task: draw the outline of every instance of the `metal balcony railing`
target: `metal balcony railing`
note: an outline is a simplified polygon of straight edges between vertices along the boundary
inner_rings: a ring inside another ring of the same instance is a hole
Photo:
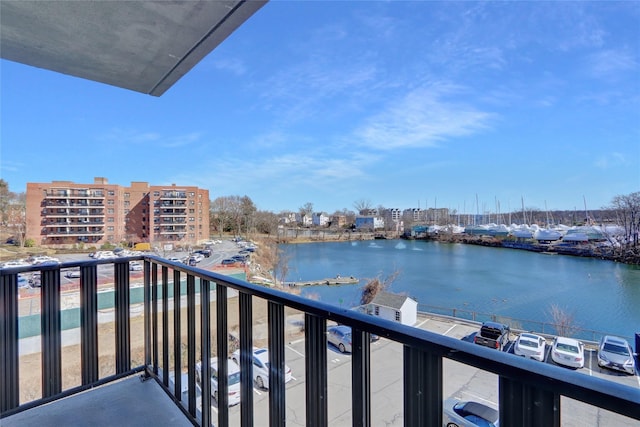
[[[306,426],[328,426],[327,357],[326,327],[329,320],[352,326],[353,351],[351,358],[351,409],[353,426],[371,426],[371,379],[373,368],[370,357],[369,334],[375,334],[403,345],[403,399],[404,426],[437,426],[443,424],[443,362],[446,358],[496,374],[498,378],[500,426],[560,426],[561,395],[640,421],[640,394],[638,389],[541,363],[536,363],[449,337],[337,307],[152,256],[141,256],[111,260],[73,262],[44,267],[35,266],[0,269],[0,379],[0,416],[4,417],[137,373],[155,380],[173,399],[176,404],[195,425],[228,426],[229,420],[227,376],[219,375],[218,414],[216,421],[211,414],[212,389],[202,387],[201,410],[197,407],[195,366],[197,361],[208,360],[214,354],[228,354],[228,291],[237,291],[239,308],[239,347],[241,351],[241,425],[254,425],[252,362],[250,356],[253,345],[252,304],[256,298],[267,300],[268,309],[268,348],[270,355],[269,426],[284,426],[286,410],[284,374],[285,364],[285,306],[304,313]],[[18,289],[19,273],[40,272],[42,397],[29,402],[20,402],[18,314]],[[81,385],[63,390],[61,365],[61,276],[69,268],[80,269]],[[115,313],[115,373],[103,377],[99,375],[98,322],[98,267],[102,264],[112,265]],[[134,366],[131,348],[131,275],[128,263],[133,261],[143,261],[143,284],[144,362]],[[182,293],[186,294],[186,343],[181,340],[182,316],[169,316],[182,310]],[[185,402],[181,402],[183,365],[186,371],[188,395]],[[220,357],[219,372],[227,372],[227,358]],[[209,363],[203,363],[201,377],[210,378]],[[215,305],[215,326],[210,316]],[[217,339],[211,342],[213,331]]]

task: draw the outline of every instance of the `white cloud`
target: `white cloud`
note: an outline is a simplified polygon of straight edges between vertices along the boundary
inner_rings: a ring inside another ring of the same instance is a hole
[[[587,63],[590,71],[593,76],[606,79],[617,78],[619,74],[624,73],[638,69],[638,63],[634,56],[630,52],[623,50],[605,50],[592,54],[587,59]]]
[[[402,99],[389,105],[387,109],[369,118],[366,124],[355,131],[355,138],[357,143],[377,150],[388,150],[407,147],[431,147],[442,141],[457,137],[473,134],[487,128],[490,121],[493,117],[492,113],[480,111],[470,106],[459,103],[443,101],[444,95],[442,88],[432,87],[420,89],[410,93]]]

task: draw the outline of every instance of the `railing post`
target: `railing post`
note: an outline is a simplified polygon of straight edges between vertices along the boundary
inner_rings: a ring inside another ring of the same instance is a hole
[[[162,368],[162,378],[164,386],[168,386],[169,382],[169,303],[168,280],[168,267],[162,265],[161,272],[162,300],[162,355],[163,359]]]
[[[145,259],[144,264],[144,271],[143,275],[144,279],[143,286],[144,312],[144,359],[146,374],[148,376],[148,371],[151,364],[151,321],[150,317],[151,305],[151,298],[150,293],[151,283],[150,279],[151,275],[151,270],[157,268],[157,264],[152,263]]]
[[[305,313],[305,368],[307,376],[305,384],[306,386],[306,400],[307,404],[306,413],[306,426],[311,427],[326,427],[328,423],[327,380],[327,349],[326,326],[326,319],[309,313]]]
[[[2,379],[0,382],[0,414],[19,406],[19,357],[18,334],[18,274],[0,275],[0,340],[3,344],[0,347],[0,375]]]
[[[211,357],[211,340],[210,285],[210,281],[200,279],[201,319],[201,362],[201,389],[202,393],[201,402],[202,426],[208,427],[212,425],[211,414],[211,382],[204,379],[210,379],[211,375],[210,363],[204,363],[204,361],[209,361]]]
[[[442,425],[442,409],[443,403],[442,380],[442,357],[416,348],[404,345],[404,426],[409,427],[425,427]]]
[[[217,350],[218,366],[219,372],[222,372],[221,359],[224,354],[224,372],[228,372],[227,369],[226,356],[228,353],[228,325],[227,290],[226,286],[222,286],[216,283],[216,310]],[[223,427],[228,427],[229,423],[228,408],[228,380],[226,375],[218,375],[217,403],[218,410],[218,426]]]
[[[129,278],[128,263],[123,262],[114,264],[115,294],[115,326],[116,374],[124,373],[130,370],[131,363],[130,350],[130,307]]]
[[[80,306],[81,326],[81,355],[82,353],[81,366],[82,384],[87,385],[95,382],[99,379],[98,356],[98,326],[97,285],[97,266],[94,265],[90,266],[82,266],[80,269],[80,290],[81,302]]]
[[[156,266],[151,273],[151,328],[152,350],[152,369],[154,374],[158,375],[158,357],[159,353],[158,348],[158,270]]]
[[[500,425],[509,426],[534,427],[539,426],[560,427],[560,396],[552,391],[542,390],[512,379],[500,376],[499,381],[499,413]]]
[[[285,320],[283,305],[275,302],[268,302],[268,327],[269,375],[269,427],[284,427],[286,424],[286,399],[284,378],[285,374],[284,324]]]
[[[181,347],[182,343],[181,334],[181,294],[180,271],[176,270],[173,270],[173,310],[174,314],[173,319],[173,337],[174,347],[173,351],[174,357],[174,375],[175,387],[174,394],[180,402],[182,398],[182,362]]]
[[[240,333],[239,342],[240,346],[241,380],[241,427],[248,427],[253,426],[253,413],[254,409],[253,400],[253,339],[252,330],[253,324],[252,295],[240,291],[239,296],[239,311]]]
[[[370,334],[366,332],[352,328],[352,422],[352,426],[357,427],[367,427],[371,425],[370,381]]]
[[[195,295],[195,277],[191,274],[187,274],[187,354],[188,376],[188,411],[195,419],[196,415],[196,381],[195,376],[196,354],[196,318]],[[210,378],[202,378],[202,381],[210,380]],[[202,364],[211,362],[208,361],[202,361]]]
[[[41,321],[42,365],[42,393],[43,397],[49,397],[61,392],[61,322],[60,269],[43,269],[41,273],[41,304],[42,308]]]

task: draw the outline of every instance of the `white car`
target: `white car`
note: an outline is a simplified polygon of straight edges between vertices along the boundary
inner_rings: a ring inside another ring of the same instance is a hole
[[[239,404],[241,396],[240,393],[240,370],[238,365],[232,359],[227,360],[228,366],[228,405],[231,406]],[[218,362],[216,356],[210,359],[211,366],[211,390],[213,398],[218,402]],[[196,363],[196,381],[200,387],[201,385],[201,362]]]
[[[64,275],[67,278],[78,278],[82,275],[81,274],[79,269],[76,269],[72,270],[67,270]]]
[[[140,262],[134,261],[129,263],[129,270],[132,271],[141,271],[143,270],[143,266]]]
[[[269,389],[269,353],[267,349],[254,347],[252,356],[253,364],[253,376],[257,389]],[[285,365],[285,375],[284,380],[287,384],[292,378],[292,372],[289,366]],[[239,366],[240,362],[240,350],[236,350],[232,356],[232,358]]]
[[[584,367],[584,344],[581,342],[575,339],[563,337],[555,337],[551,350],[551,356],[553,361],[557,364],[572,368],[578,369]]]
[[[534,359],[539,361],[543,361],[545,357],[546,342],[545,338],[535,334],[527,333],[523,333],[518,336],[514,345],[514,354]]]
[[[499,427],[499,421],[498,423],[499,414],[497,410],[486,405],[472,401],[462,401],[454,398],[446,399],[443,405],[443,426],[448,427]]]

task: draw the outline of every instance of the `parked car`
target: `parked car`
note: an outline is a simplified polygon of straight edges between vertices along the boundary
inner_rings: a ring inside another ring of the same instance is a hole
[[[327,338],[328,342],[338,348],[340,352],[344,353],[347,352],[352,353],[352,332],[351,327],[344,325],[336,325],[328,328],[327,331]],[[377,341],[379,338],[379,336],[371,333],[370,337],[371,341]]]
[[[339,351],[343,353],[352,351],[352,341],[351,328],[347,326],[343,325],[336,325],[328,328],[327,333],[327,339],[329,343],[330,343],[339,349]]]
[[[231,359],[227,360],[228,366],[228,401],[229,407],[240,403],[240,370],[238,364]],[[210,358],[211,368],[211,390],[213,398],[218,402],[218,362],[217,357]],[[202,386],[201,372],[202,368],[201,362],[196,363],[196,381],[198,385]]]
[[[629,344],[625,339],[607,335],[602,338],[599,345],[597,358],[599,366],[621,371],[635,376],[636,368],[635,361],[633,353]]]
[[[443,409],[443,425],[446,427],[498,427],[499,412],[495,409],[480,403],[472,401],[463,401],[453,398],[444,400]]]
[[[203,257],[207,258],[211,256],[212,252],[210,249],[201,249],[203,250],[198,250],[193,253],[201,254]]]
[[[253,368],[253,376],[257,389],[269,389],[269,353],[267,349],[254,347],[252,352]],[[292,378],[292,372],[289,366],[285,365],[285,373],[284,380],[287,384]],[[238,349],[233,353],[232,358],[239,366],[240,364],[240,350]]]
[[[129,270],[132,271],[141,271],[143,270],[143,266],[140,262],[134,261],[129,263]]]
[[[474,338],[474,343],[484,346],[497,349],[502,351],[509,341],[510,329],[506,324],[488,321],[483,323],[479,331]]]
[[[221,262],[222,265],[231,265],[236,263],[240,261],[238,261],[234,259],[223,259]]]
[[[67,278],[79,278],[81,274],[79,269],[75,269],[73,270],[67,270],[64,275]]]
[[[551,353],[552,360],[557,364],[576,369],[584,367],[584,344],[581,342],[575,339],[564,337],[556,337],[553,342]]]
[[[518,336],[514,345],[514,354],[534,359],[539,361],[543,361],[545,357],[546,343],[546,339],[543,337],[535,334],[527,333],[523,333]]]

